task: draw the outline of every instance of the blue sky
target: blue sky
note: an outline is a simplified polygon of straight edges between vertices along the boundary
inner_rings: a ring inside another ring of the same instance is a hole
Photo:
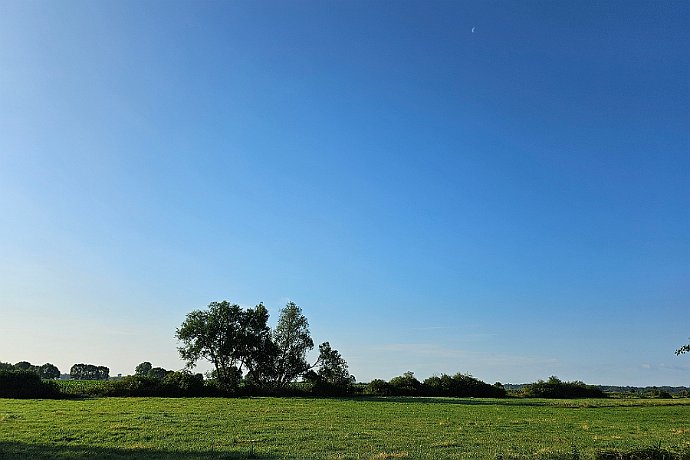
[[[263,300],[275,318],[287,300],[295,301],[309,318],[315,342],[328,341],[344,355],[357,379],[390,378],[412,369],[420,379],[438,373],[468,372],[486,381],[527,382],[552,375],[599,384],[690,385],[690,359],[672,353],[690,337],[690,8],[686,2],[409,1],[179,2],[10,1],[0,5],[0,361],[52,362],[66,372],[76,361],[110,366],[112,374],[129,373],[143,360],[171,369],[181,368],[173,332],[188,312],[224,298],[249,307]]]

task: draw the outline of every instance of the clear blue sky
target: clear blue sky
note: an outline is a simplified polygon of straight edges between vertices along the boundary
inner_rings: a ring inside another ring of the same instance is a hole
[[[188,312],[223,298],[249,307],[263,300],[276,320],[278,309],[291,299],[304,309],[316,342],[327,340],[345,356],[359,381],[391,377],[412,369],[420,379],[435,373],[469,372],[487,382],[527,382],[552,375],[599,384],[690,385],[690,357],[672,353],[690,337],[690,3],[683,1],[276,1],[59,1],[0,0],[0,361],[54,362],[65,373],[76,361],[110,366],[112,374],[131,373],[142,360],[171,369],[181,368],[173,332]]]

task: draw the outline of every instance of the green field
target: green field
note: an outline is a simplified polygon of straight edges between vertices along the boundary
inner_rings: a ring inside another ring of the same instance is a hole
[[[108,458],[161,459],[165,458],[354,459],[416,458],[427,459],[458,458],[593,458],[605,451],[629,452],[654,446],[679,458],[690,458],[690,399],[658,400],[590,400],[568,401],[516,399],[490,400],[476,399],[392,398],[362,399],[243,398],[233,399],[211,398],[178,399],[154,398],[92,398],[79,400],[20,400],[0,399],[0,458]]]

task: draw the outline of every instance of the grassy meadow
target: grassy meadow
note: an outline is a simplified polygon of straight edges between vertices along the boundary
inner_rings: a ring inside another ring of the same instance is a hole
[[[65,400],[32,400],[0,399],[0,459],[95,458],[163,459],[168,458],[210,459],[221,458],[294,459],[380,459],[403,458],[436,459],[485,458],[500,459],[545,458],[658,458],[654,457],[624,457],[619,453],[645,450],[673,453],[675,458],[690,458],[690,399],[656,400],[574,400],[396,398],[329,399],[288,398],[89,398]]]

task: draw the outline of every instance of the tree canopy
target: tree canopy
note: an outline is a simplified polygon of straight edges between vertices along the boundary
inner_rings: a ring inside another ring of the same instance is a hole
[[[61,374],[58,368],[54,365],[50,363],[46,363],[38,369],[39,376],[43,379],[58,379]]]
[[[321,381],[329,385],[340,388],[346,388],[354,383],[355,377],[350,374],[347,363],[338,351],[331,348],[330,342],[324,342],[319,347],[319,367],[317,375]]]
[[[176,332],[177,339],[183,343],[178,348],[180,355],[187,363],[187,368],[193,368],[201,358],[211,361],[214,367],[214,375],[223,389],[232,390],[236,388],[243,373],[246,372],[259,382],[263,380],[261,373],[263,369],[264,352],[270,339],[270,330],[267,325],[269,314],[263,304],[244,310],[238,305],[224,301],[210,303],[207,310],[194,310],[187,315],[185,320]]]
[[[294,302],[289,302],[281,311],[273,336],[276,352],[274,363],[275,374],[274,383],[279,389],[302,375],[312,367],[307,363],[306,356],[307,352],[314,348],[314,344],[310,334],[308,322],[301,309]]]
[[[90,364],[85,364],[82,363],[78,364],[74,364],[70,370],[70,378],[76,380],[109,380],[109,368],[105,366],[97,366]]]
[[[152,368],[152,364],[149,362],[145,361],[136,366],[135,371],[135,375],[140,376],[147,376],[149,372],[150,372]]]
[[[215,367],[212,374],[222,389],[232,391],[237,389],[243,376],[245,384],[269,390],[281,390],[320,364],[325,379],[333,380],[345,374],[351,380],[344,360],[336,350],[332,350],[327,342],[320,347],[321,354],[315,363],[310,365],[307,360],[307,354],[314,346],[307,319],[299,306],[290,301],[281,311],[275,329],[271,330],[268,325],[269,314],[262,302],[253,308],[244,309],[227,301],[209,303],[207,310],[195,310],[187,314],[186,319],[176,331],[176,337],[182,343],[177,349],[189,368],[193,368],[201,358],[207,360]]]

